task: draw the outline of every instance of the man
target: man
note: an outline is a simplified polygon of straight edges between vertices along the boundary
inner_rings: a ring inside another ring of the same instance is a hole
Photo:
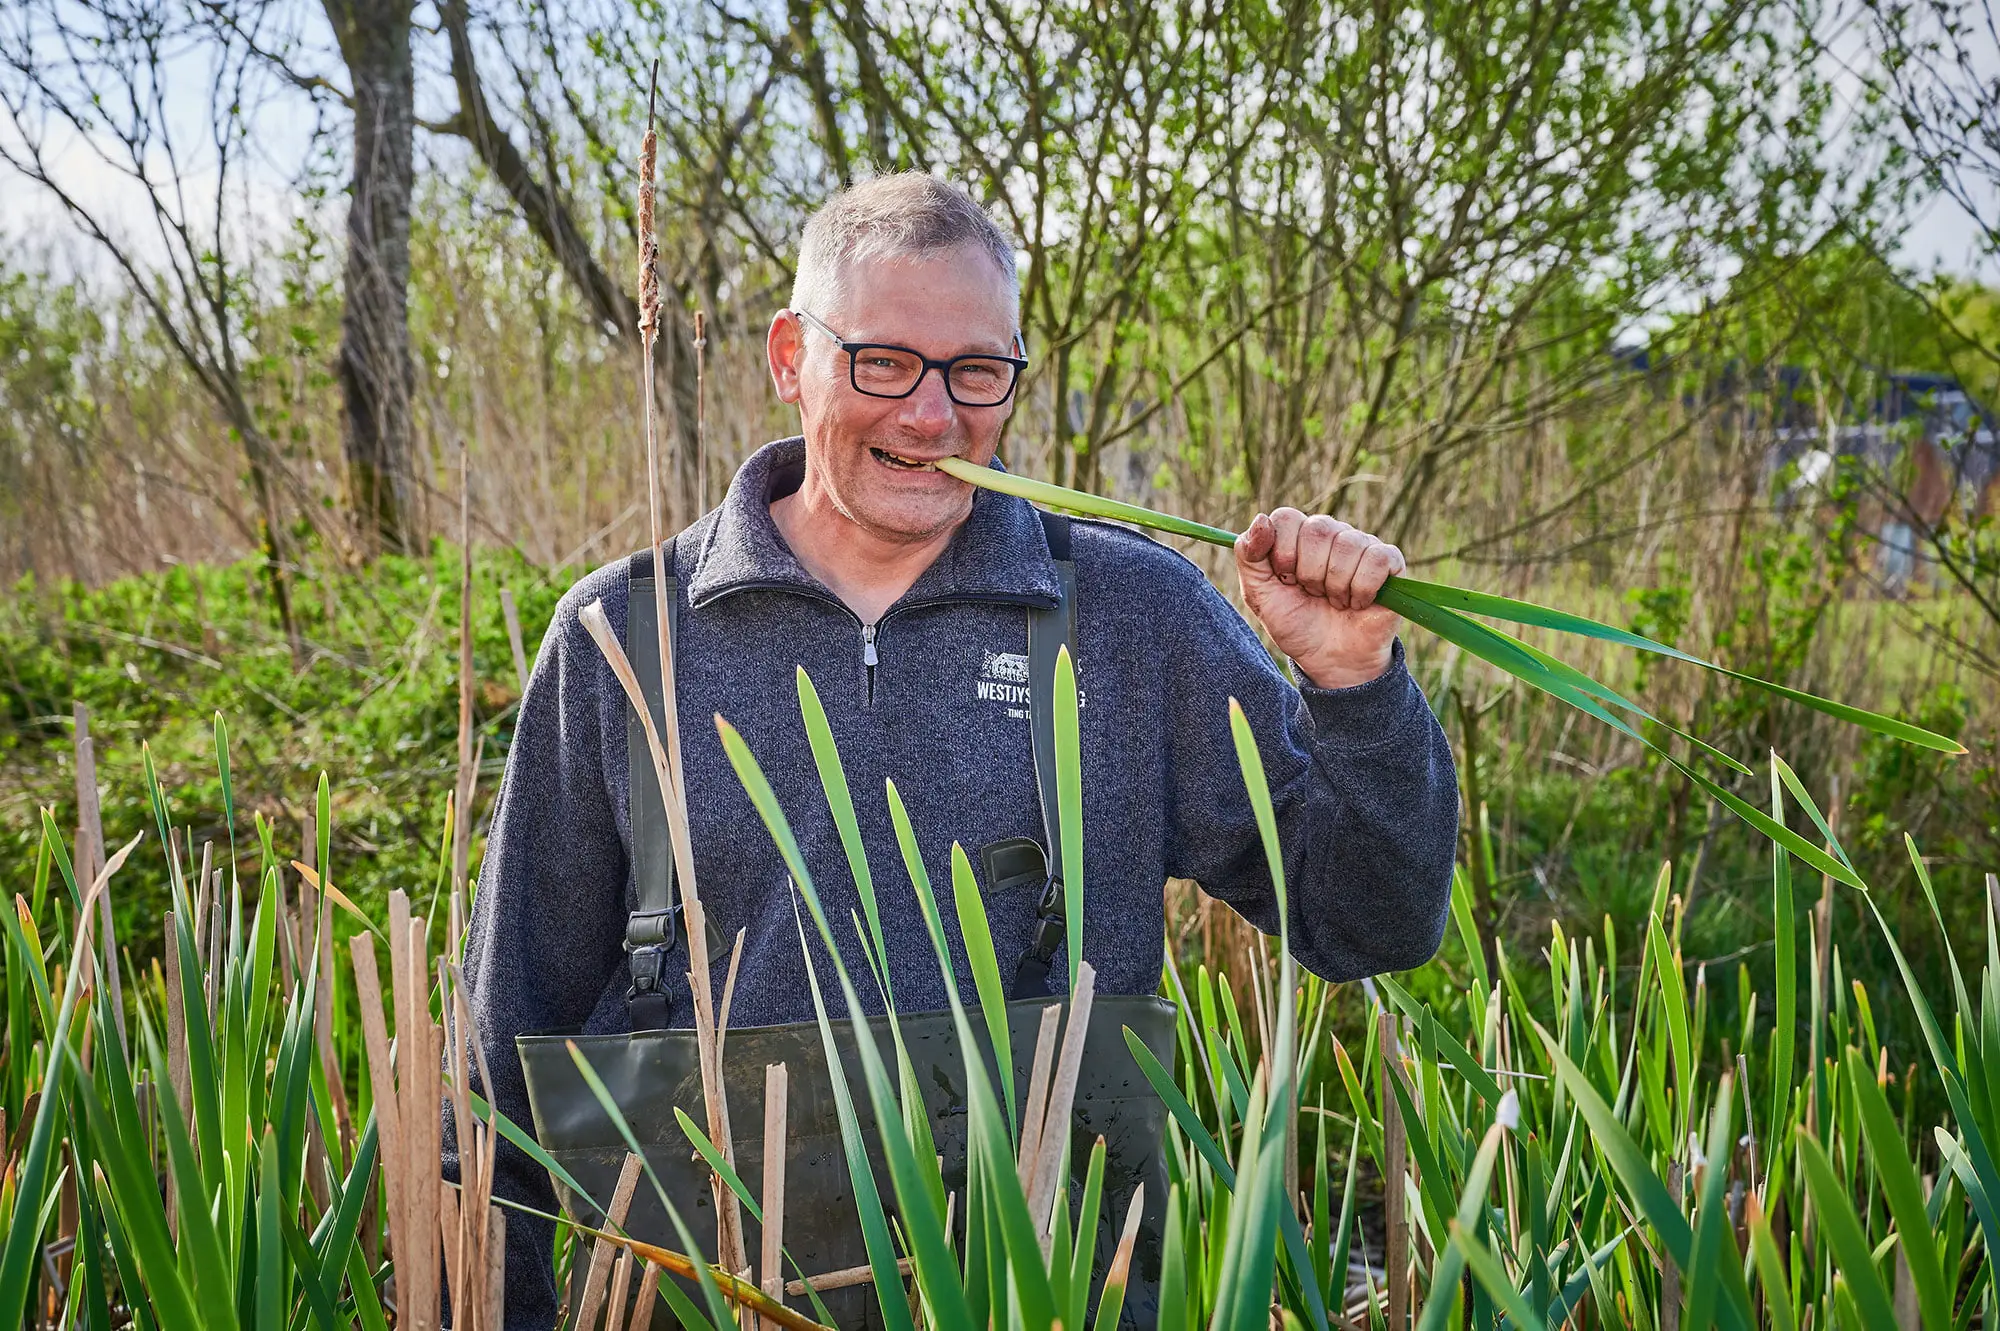
[[[803,437],[768,444],[743,464],[722,504],[672,541],[667,557],[678,578],[677,685],[696,873],[703,901],[722,938],[746,931],[731,1020],[736,1027],[812,1020],[788,875],[723,754],[709,717],[719,713],[737,726],[773,782],[835,922],[859,905],[800,720],[793,671],[803,664],[832,718],[878,887],[898,1003],[913,1011],[946,1007],[942,981],[896,846],[882,782],[896,779],[935,882],[949,882],[948,850],[1043,834],[1026,712],[1016,691],[979,687],[1023,651],[1028,613],[1055,604],[1058,584],[1042,521],[1025,502],[968,486],[927,465],[947,455],[992,462],[1023,360],[1013,251],[989,219],[958,191],[918,174],[860,184],[826,204],[804,231],[791,307],[772,318],[766,352],[778,396],[799,408]],[[1227,699],[1242,701],[1265,761],[1287,863],[1293,948],[1308,969],[1337,980],[1420,965],[1441,939],[1456,832],[1457,794],[1449,747],[1402,658],[1394,616],[1372,598],[1404,562],[1397,549],[1332,518],[1283,509],[1256,518],[1234,548],[1244,600],[1292,665],[1295,687],[1229,602],[1181,555],[1123,527],[1072,523],[1076,659],[1083,688],[1084,949],[1104,993],[1152,993],[1161,979],[1164,879],[1191,877],[1268,933],[1277,929],[1273,889],[1228,732]],[[465,964],[498,1106],[518,1123],[531,1122],[513,1039],[526,1030],[627,1030],[626,915],[634,907],[624,695],[576,615],[596,599],[622,634],[629,578],[625,560],[587,576],[560,603],[523,702],[483,866]],[[554,1308],[546,1228],[516,1214],[509,1223],[508,1327],[548,1326]],[[995,948],[1004,968],[1029,947],[1040,891],[1032,885],[987,899]],[[548,1180],[519,1153],[504,1148],[499,1191],[553,1210]],[[716,949],[713,983],[719,996],[728,951]],[[1051,980],[1066,988],[1067,962],[1058,954]],[[682,993],[673,1024],[692,1024]]]

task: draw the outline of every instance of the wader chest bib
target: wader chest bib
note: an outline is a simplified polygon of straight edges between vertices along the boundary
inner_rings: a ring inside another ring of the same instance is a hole
[[[571,1038],[607,1086],[707,1257],[712,1258],[714,1220],[708,1174],[674,1117],[676,1107],[706,1123],[694,1030],[668,1027],[671,991],[686,981],[678,931],[682,914],[663,806],[640,720],[628,715],[631,842],[638,902],[625,932],[632,973],[630,1035],[529,1034],[517,1038],[538,1141],[596,1200],[609,1200],[627,1150],[624,1139],[583,1081],[565,1046]],[[1097,1279],[1110,1259],[1134,1186],[1145,1184],[1143,1212],[1121,1324],[1149,1328],[1155,1320],[1167,1187],[1163,1142],[1167,1113],[1123,1042],[1127,1026],[1169,1067],[1173,1058],[1175,1010],[1159,996],[1099,995],[1094,999],[1071,1124],[1072,1198],[1081,1193],[1081,1172],[1098,1137],[1106,1142],[1104,1191],[1098,1219]],[[730,1029],[722,1067],[732,1122],[749,1126],[734,1142],[736,1171],[754,1191],[761,1180],[764,1067],[788,1064],[785,1247],[808,1276],[867,1265],[819,1027],[808,1023]],[[1027,611],[1031,742],[1047,847],[1018,837],[984,846],[979,856],[987,894],[1028,881],[1044,884],[1032,943],[1017,963],[1008,1014],[1015,1083],[1028,1084],[1041,1012],[1051,1001],[1048,973],[1066,935],[1054,758],[1053,678],[1058,648],[1074,640],[1075,575],[1066,517],[1040,513],[1061,589],[1057,608]],[[968,1104],[962,1053],[949,1012],[898,1014],[950,1191],[965,1191]],[[625,647],[657,725],[664,729],[651,550],[631,557]],[[680,1242],[650,1186],[641,1182],[625,1228],[638,1239],[674,1249]],[[842,1329],[880,1326],[873,1288],[861,1286],[822,1295]],[[892,1213],[895,1203],[872,1114],[863,1095],[857,1105],[878,1190]],[[865,1086],[852,1024],[836,1018],[832,1029],[850,1087]],[[590,1223],[600,1219],[596,1207],[556,1185],[565,1207]],[[886,1064],[895,1060],[886,1020],[866,1022]],[[677,640],[678,588],[668,573],[669,640]],[[758,1251],[757,1222],[744,1215],[747,1251]],[[974,1024],[990,1074],[998,1073],[981,1024]]]

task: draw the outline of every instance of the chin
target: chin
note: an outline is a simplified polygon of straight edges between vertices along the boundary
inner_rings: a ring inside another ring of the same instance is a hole
[[[967,502],[926,505],[885,505],[862,514],[865,524],[885,533],[889,533],[915,541],[928,540],[960,524],[969,516],[971,505]]]

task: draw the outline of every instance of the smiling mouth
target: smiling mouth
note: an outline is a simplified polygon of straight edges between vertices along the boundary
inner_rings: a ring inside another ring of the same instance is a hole
[[[935,462],[907,457],[876,447],[871,447],[870,452],[878,461],[897,469],[912,471],[936,471]]]

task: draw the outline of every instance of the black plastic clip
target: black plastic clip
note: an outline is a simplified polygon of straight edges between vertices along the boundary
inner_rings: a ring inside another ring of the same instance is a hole
[[[663,1029],[668,1025],[669,1006],[665,984],[667,955],[673,949],[676,939],[675,915],[679,912],[678,903],[673,909],[656,912],[636,912],[629,917],[625,941],[633,982],[626,995],[632,1031]]]
[[[1035,930],[1031,944],[1019,963],[1012,994],[1016,999],[1042,996],[1052,992],[1048,978],[1053,961],[1066,935],[1063,885],[1060,879],[1052,875],[1046,881],[1037,909]]]

